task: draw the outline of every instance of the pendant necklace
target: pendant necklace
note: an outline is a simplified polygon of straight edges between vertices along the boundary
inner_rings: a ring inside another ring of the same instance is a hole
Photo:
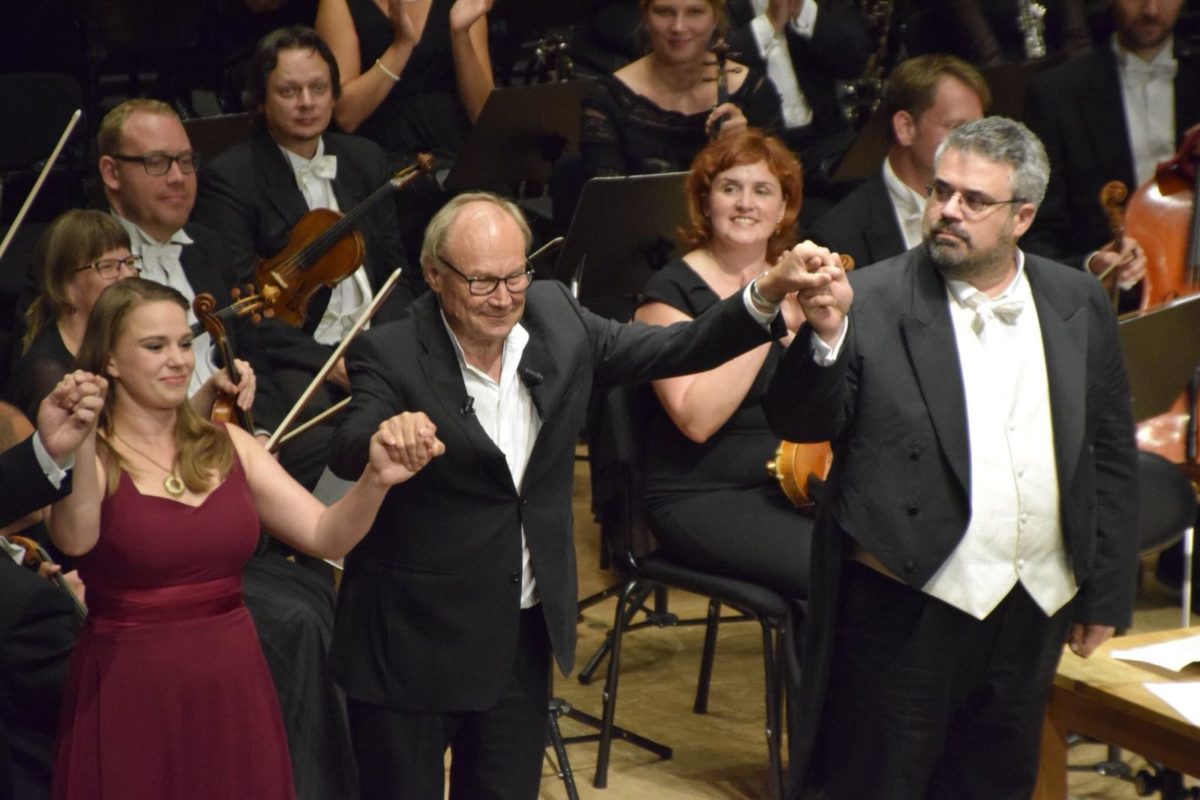
[[[164,467],[144,452],[131,444],[114,429],[113,434],[129,448],[166,473],[163,483],[164,489],[170,497],[177,499],[184,495],[186,487],[183,481],[175,472],[173,460],[171,469]]]

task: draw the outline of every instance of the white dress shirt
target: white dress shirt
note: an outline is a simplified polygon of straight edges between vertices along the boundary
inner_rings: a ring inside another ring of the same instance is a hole
[[[802,127],[812,122],[812,108],[800,87],[791,59],[787,38],[783,30],[777,33],[766,15],[769,0],[750,0],[757,16],[751,21],[750,26],[759,54],[765,63],[767,75],[780,95],[782,117],[786,128]],[[811,39],[816,24],[817,12],[817,0],[806,0],[797,15],[786,23],[793,32],[804,39]]]
[[[372,298],[372,290],[366,270],[361,264],[356,271],[333,287],[328,305],[313,334],[314,341],[334,347],[343,340]],[[296,175],[297,183],[310,210],[322,208],[340,212],[332,184],[337,169],[336,156],[326,156],[322,137],[313,159],[305,159],[285,148],[279,147]]]
[[[182,229],[177,231],[165,242],[157,242],[130,221],[114,213],[114,217],[121,223],[130,236],[132,253],[141,257],[141,277],[172,287],[181,293],[189,303],[187,317],[189,324],[196,324],[197,318],[192,308],[195,292],[188,279],[181,263],[182,248],[194,242]],[[200,388],[219,368],[214,346],[208,333],[204,332],[193,339],[193,351],[195,355],[195,365],[188,389],[189,396],[195,394]],[[229,298],[215,298],[219,306]]]
[[[1139,186],[1155,175],[1157,164],[1175,155],[1175,140],[1176,132],[1174,79],[1178,65],[1173,53],[1173,36],[1168,40],[1152,60],[1146,61],[1122,48],[1114,36],[1112,43],[1117,59],[1123,101],[1136,180]]]
[[[892,167],[889,159],[885,157],[882,168],[882,174],[905,245],[906,249],[911,249],[922,241],[922,226],[924,210],[928,198],[914,190],[897,176]]]
[[[503,347],[500,376],[498,384],[485,372],[467,363],[462,348],[443,314],[441,318],[455,350],[468,397],[472,398],[474,416],[492,441],[504,455],[513,480],[514,488],[519,491],[530,456],[542,423],[529,389],[519,378],[517,369],[529,338],[528,332],[518,322],[506,337]],[[521,532],[521,609],[530,608],[539,602],[535,577],[523,526]]]
[[[1038,314],[1024,269],[1024,255],[1018,251],[1016,278],[1000,295],[989,300],[967,282],[947,280],[947,291],[966,399],[970,461],[970,523],[958,546],[924,587],[925,592],[981,620],[987,617],[1019,581],[1047,616],[1054,614],[1073,597],[1077,589],[1062,535],[1059,492],[1048,380]],[[1003,313],[1014,302],[1020,305],[1019,315]]]

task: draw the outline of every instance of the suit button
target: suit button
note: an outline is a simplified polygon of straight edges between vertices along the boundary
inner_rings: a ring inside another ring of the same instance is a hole
[[[511,573],[509,577],[510,583],[517,584],[521,583],[521,571],[518,570]]]
[[[915,562],[910,559],[905,561],[903,565],[904,570],[911,573],[915,570],[916,566]]]
[[[914,516],[918,514],[920,509],[919,505],[915,503],[911,503],[906,509],[909,516]]]
[[[910,450],[910,459],[914,461],[919,459],[922,451],[920,445],[913,445]]]

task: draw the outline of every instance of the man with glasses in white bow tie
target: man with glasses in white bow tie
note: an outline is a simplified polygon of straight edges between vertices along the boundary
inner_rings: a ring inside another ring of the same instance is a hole
[[[1187,130],[1200,122],[1200,59],[1173,34],[1184,0],[1111,0],[1111,12],[1116,32],[1086,55],[1035,75],[1029,86],[1025,120],[1045,144],[1052,168],[1046,199],[1024,245],[1034,252],[1085,267],[1097,276],[1115,268],[1121,288],[1127,290],[1121,309],[1134,308],[1140,295],[1135,286],[1145,274],[1146,258],[1139,244],[1129,235],[1113,242],[1108,216],[1098,201],[1099,190],[1107,181],[1120,180],[1132,190],[1154,177],[1157,164],[1174,156]]]
[[[799,296],[808,320],[777,370],[765,404],[769,423],[785,440],[834,442],[833,467],[815,533],[801,700],[805,722],[793,740],[791,765],[796,788],[828,800],[1005,799],[1029,797],[1035,782],[1045,701],[1064,641],[1085,658],[1118,628],[1130,625],[1138,561],[1135,535],[1137,478],[1130,394],[1109,302],[1097,282],[1081,272],[1018,249],[1045,192],[1049,167],[1043,147],[1026,127],[1003,117],[965,123],[948,134],[938,151],[923,223],[923,245],[850,277],[853,300],[821,291]]]
[[[341,91],[337,63],[324,41],[311,28],[297,26],[269,32],[256,46],[245,99],[256,128],[250,140],[226,150],[201,171],[195,219],[224,234],[239,273],[249,273],[257,257],[268,257],[283,249],[295,224],[311,210],[329,209],[345,215],[390,178],[382,148],[368,139],[329,132],[334,104]],[[407,264],[399,238],[395,204],[388,197],[372,205],[356,226],[366,245],[364,263],[332,288],[317,292],[309,304],[301,331],[286,331],[279,325],[266,326],[247,334],[256,369],[269,374],[287,398],[298,398],[392,271]],[[312,489],[324,466],[325,446],[331,426],[323,426],[305,442],[284,447],[281,460],[298,479]],[[306,407],[305,417],[326,409],[350,388],[341,360],[330,372],[323,389]],[[394,317],[414,295],[417,277],[406,272],[401,282],[374,322]],[[319,455],[319,464],[304,456]]]

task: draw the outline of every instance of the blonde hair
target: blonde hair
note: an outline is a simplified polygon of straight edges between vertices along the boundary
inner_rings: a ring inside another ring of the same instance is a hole
[[[102,293],[93,308],[77,359],[78,368],[100,375],[108,375],[107,366],[132,312],[138,308],[153,302],[172,302],[187,312],[187,300],[175,289],[149,280],[133,277],[115,283]],[[200,417],[186,400],[177,408],[175,437],[177,470],[186,487],[197,494],[208,491],[227,475],[233,464],[234,452],[232,443],[227,433]],[[97,451],[108,472],[107,489],[110,494],[116,490],[121,472],[136,472],[107,441],[114,434],[112,412],[121,395],[119,381],[110,377],[110,387],[100,419]]]

